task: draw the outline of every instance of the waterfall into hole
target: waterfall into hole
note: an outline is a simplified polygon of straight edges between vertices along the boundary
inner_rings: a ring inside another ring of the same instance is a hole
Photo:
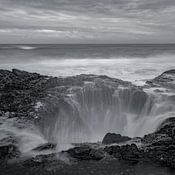
[[[45,110],[45,118],[42,125],[42,131],[45,137],[50,141],[66,145],[71,143],[92,142],[101,141],[104,136],[107,132],[111,132],[118,133],[132,137],[142,136],[155,131],[161,122],[167,118],[173,116],[175,110],[174,103],[170,100],[168,96],[164,95],[149,93],[144,92],[141,88],[132,87],[117,86],[106,83],[100,84],[92,82],[85,82],[84,87],[72,87],[67,90],[66,95],[60,98],[55,98],[54,101],[50,102]]]

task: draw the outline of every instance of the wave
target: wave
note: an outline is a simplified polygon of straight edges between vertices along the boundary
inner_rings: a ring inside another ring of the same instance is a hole
[[[13,49],[26,50],[34,50],[39,48],[39,46],[24,45],[23,45],[0,45],[0,50],[9,50]]]
[[[25,50],[33,50],[39,48],[37,47],[24,45],[21,46],[14,46],[18,49]]]

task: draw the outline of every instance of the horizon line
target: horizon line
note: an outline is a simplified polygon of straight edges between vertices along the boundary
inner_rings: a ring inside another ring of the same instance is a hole
[[[84,43],[0,43],[0,45],[175,45],[175,43],[86,43],[88,44]]]

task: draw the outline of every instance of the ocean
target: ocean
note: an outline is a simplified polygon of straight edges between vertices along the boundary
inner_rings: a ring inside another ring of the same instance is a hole
[[[9,69],[15,68],[32,72],[36,72],[47,75],[58,76],[69,76],[81,74],[90,74],[105,75],[116,78],[133,82],[134,84],[141,85],[147,80],[153,78],[158,75],[167,70],[175,68],[175,44],[152,44],[130,45],[132,44],[124,45],[65,45],[49,45],[45,44],[41,45],[35,44],[30,45],[23,44],[17,45],[13,44],[9,45],[0,44],[0,69]]]

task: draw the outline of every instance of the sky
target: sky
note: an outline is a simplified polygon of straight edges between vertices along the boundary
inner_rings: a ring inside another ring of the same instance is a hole
[[[31,43],[38,44],[42,43],[75,44],[81,43],[84,44],[101,44],[140,43],[175,43],[175,0],[0,0],[0,43]]]

